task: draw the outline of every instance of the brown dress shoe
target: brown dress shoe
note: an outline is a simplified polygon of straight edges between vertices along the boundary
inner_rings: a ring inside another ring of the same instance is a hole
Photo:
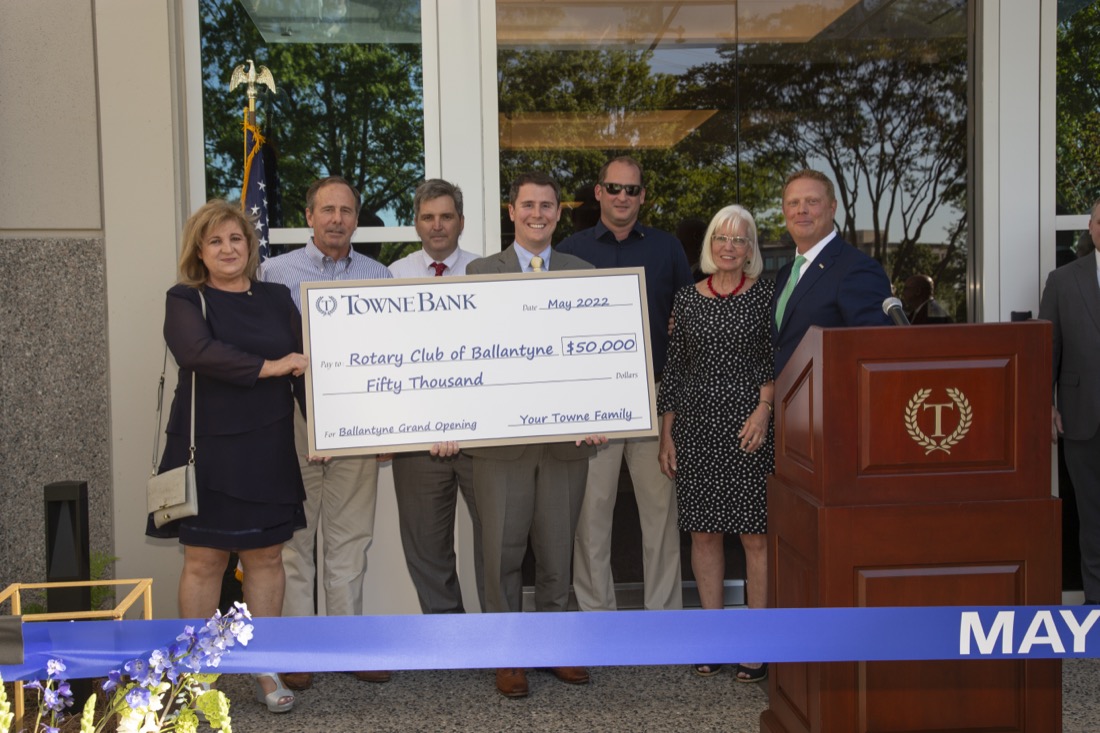
[[[301,691],[311,688],[312,684],[312,673],[308,672],[301,672],[297,673],[281,673],[280,675],[286,687],[292,690]]]
[[[499,692],[506,697],[524,697],[528,695],[528,687],[525,670],[516,668],[503,668],[496,671],[496,685]]]
[[[587,684],[590,682],[590,676],[588,670],[584,667],[554,667],[549,670],[560,680],[568,684],[576,684],[574,685]]]
[[[385,683],[390,681],[392,674],[388,671],[357,671],[352,673],[358,680],[363,681],[377,683]]]

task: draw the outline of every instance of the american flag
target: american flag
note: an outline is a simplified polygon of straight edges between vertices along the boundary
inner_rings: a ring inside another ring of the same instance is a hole
[[[263,147],[264,139],[254,122],[250,121],[246,110],[244,123],[245,137],[245,154],[244,173],[241,198],[243,210],[254,223],[259,243],[260,262],[269,256],[269,228],[267,183],[264,165]]]

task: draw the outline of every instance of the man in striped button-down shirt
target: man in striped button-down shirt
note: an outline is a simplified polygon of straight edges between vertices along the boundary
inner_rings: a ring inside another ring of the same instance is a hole
[[[307,495],[305,505],[307,526],[297,532],[282,550],[286,579],[283,616],[314,616],[314,594],[316,583],[315,548],[319,521],[324,542],[323,579],[328,615],[361,615],[364,577],[367,569],[367,552],[372,542],[377,492],[378,462],[375,456],[340,457],[325,461],[309,461],[305,419],[300,413],[295,416],[296,447]],[[388,269],[378,262],[351,249],[351,239],[356,227],[360,206],[360,195],[348,181],[336,175],[313,182],[307,193],[306,218],[314,233],[304,248],[264,261],[261,271],[261,280],[286,284],[301,312],[299,283],[311,281],[352,280],[392,277]],[[288,687],[305,690],[313,683],[309,671],[283,675]],[[389,681],[389,671],[355,672],[360,679],[376,682]]]

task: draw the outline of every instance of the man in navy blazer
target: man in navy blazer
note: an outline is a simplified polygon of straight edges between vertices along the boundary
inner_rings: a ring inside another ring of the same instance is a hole
[[[1096,250],[1051,272],[1043,292],[1038,316],[1053,323],[1053,376],[1057,402],[1052,408],[1052,441],[1062,434],[1066,465],[1075,490],[1080,523],[1079,538],[1083,586],[1086,604],[1100,604],[1100,275]],[[1100,242],[1100,199],[1093,206],[1088,226],[1094,242]]]
[[[891,325],[882,308],[883,301],[891,296],[890,283],[881,264],[841,239],[833,224],[837,206],[833,183],[827,176],[817,170],[805,169],[792,174],[787,180],[783,192],[783,211],[787,228],[796,246],[796,261],[779,269],[772,304],[771,336],[774,349],[775,375],[779,375],[810,326],[837,327]],[[791,274],[795,263],[800,269]]]

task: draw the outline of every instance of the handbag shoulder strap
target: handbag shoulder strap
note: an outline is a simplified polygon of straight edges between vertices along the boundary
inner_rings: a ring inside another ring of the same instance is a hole
[[[159,452],[159,441],[161,429],[166,368],[168,351],[167,343],[165,344],[164,357],[162,365],[162,371],[158,382],[156,420],[151,470],[151,476],[157,475],[157,463]],[[190,428],[189,465],[195,465],[195,415],[196,375],[192,369],[192,382],[190,416]],[[201,289],[197,289],[199,295],[204,321],[206,318],[206,303]]]
[[[164,357],[161,374],[159,378],[157,390],[157,397],[156,420],[154,431],[154,440],[152,458],[151,477],[157,475],[157,463],[159,452],[159,440],[161,431],[163,399],[168,349],[167,344],[165,344]]]

